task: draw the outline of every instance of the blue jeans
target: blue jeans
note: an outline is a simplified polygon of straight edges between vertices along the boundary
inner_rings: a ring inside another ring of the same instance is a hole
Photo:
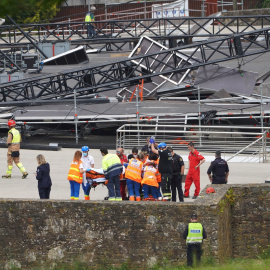
[[[83,182],[82,184],[82,188],[84,192],[84,195],[88,195],[89,196],[91,188],[91,185],[88,181],[85,186]]]
[[[120,191],[120,182],[119,175],[116,176],[110,177],[109,177],[107,186],[109,194],[109,200],[113,200],[118,199],[120,200],[120,197],[122,201],[122,199]]]
[[[136,197],[140,197],[140,183],[137,182],[129,179],[126,179],[127,186],[128,188],[129,196],[134,196],[134,193]]]
[[[158,185],[159,185],[157,193],[158,193],[158,197],[162,197],[161,190],[161,182],[159,182]]]
[[[158,191],[157,187],[148,185],[147,184],[143,184],[143,192],[144,198],[148,198],[149,196],[149,192],[151,193],[154,199],[158,199]]]
[[[96,33],[96,32],[93,25],[91,24],[87,24],[87,28],[88,38],[92,38]]]
[[[71,198],[72,199],[78,200],[79,198],[80,184],[77,182],[72,180],[68,181],[70,182]]]

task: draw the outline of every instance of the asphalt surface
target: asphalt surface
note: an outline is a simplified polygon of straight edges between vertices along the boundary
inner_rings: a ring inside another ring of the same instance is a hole
[[[11,198],[16,199],[20,198],[27,199],[39,199],[37,185],[37,181],[34,174],[36,171],[37,166],[36,157],[39,154],[43,154],[50,165],[51,169],[52,186],[50,198],[58,200],[69,200],[70,194],[69,183],[67,179],[68,170],[74,154],[77,149],[63,149],[59,151],[29,150],[21,149],[21,161],[29,174],[25,180],[21,178],[22,174],[16,166],[13,168],[12,179],[0,179],[0,198],[4,199]],[[233,162],[229,162],[230,173],[229,178],[229,184],[240,184],[265,183],[269,175],[269,163],[255,163]],[[206,159],[206,161],[201,167],[201,190],[210,183],[206,172],[211,162],[214,158],[214,155],[211,155],[202,153]],[[108,193],[107,188],[100,184],[96,189],[92,189],[90,194],[91,200],[103,200]],[[90,154],[95,158],[95,168],[101,168],[102,157],[99,150],[95,149],[90,149]],[[5,174],[6,166],[6,149],[0,148],[1,175]],[[187,168],[188,166],[187,158],[188,152],[184,152],[176,151],[176,153],[182,155]],[[84,200],[84,195],[81,188],[80,195],[80,200]],[[194,192],[194,185],[191,186],[190,195],[193,196]],[[195,200],[189,199],[185,199],[185,202],[192,202]],[[132,152],[126,148],[125,153],[128,154]],[[109,150],[110,153],[115,153],[115,150]]]

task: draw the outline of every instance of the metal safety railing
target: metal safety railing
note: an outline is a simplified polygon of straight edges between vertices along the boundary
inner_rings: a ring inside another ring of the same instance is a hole
[[[252,31],[270,26],[270,15],[255,15],[253,16],[241,16],[219,17],[190,17],[168,18],[137,19],[129,20],[119,20],[97,21],[94,24],[96,32],[94,39],[101,38],[139,38],[145,35],[152,37],[163,36],[182,36],[191,37],[196,36],[201,37],[214,36],[225,36],[233,34],[237,34]],[[49,41],[57,42],[64,41],[69,41],[74,39],[87,39],[85,22],[67,22],[63,23],[30,24],[24,25],[0,25],[0,44],[14,44],[26,42],[25,35],[35,43]],[[20,27],[25,32],[24,36],[18,27]]]
[[[235,157],[241,154],[246,155],[246,161],[253,162],[265,162],[269,143],[267,134],[270,128],[264,128],[263,130],[259,127],[235,126],[211,126],[187,125],[158,125],[157,129],[155,125],[148,125],[126,124],[117,129],[116,145],[125,149],[131,149],[134,147],[138,147],[139,149],[147,143],[147,137],[154,136],[157,143],[164,142],[175,149],[183,149],[187,150],[187,144],[192,141],[200,151],[212,153],[217,150],[220,150],[224,153],[228,153],[231,155],[230,160]]]

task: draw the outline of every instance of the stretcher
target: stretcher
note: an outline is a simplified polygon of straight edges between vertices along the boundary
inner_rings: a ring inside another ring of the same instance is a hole
[[[87,172],[86,173],[86,179],[93,188],[94,188],[98,185],[102,184],[106,184],[106,181],[103,169],[99,169],[91,168],[91,171]]]

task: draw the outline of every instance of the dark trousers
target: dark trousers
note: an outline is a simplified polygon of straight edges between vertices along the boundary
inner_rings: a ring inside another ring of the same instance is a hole
[[[88,38],[92,38],[96,33],[94,26],[91,24],[87,24],[87,30]]]
[[[122,199],[123,200],[125,200],[126,196],[126,180],[121,180],[120,183],[120,191]]]
[[[171,184],[172,174],[168,173],[161,173],[161,187],[163,195],[163,197],[168,197],[168,199],[171,199]]]
[[[171,186],[172,197],[172,201],[176,202],[176,188],[178,192],[179,201],[183,202],[184,200],[182,186],[182,177],[179,172],[178,174],[174,174],[172,175]]]
[[[201,244],[188,244],[187,247],[187,266],[195,266],[195,267],[200,264],[202,252],[202,249]]]
[[[107,186],[109,193],[109,200],[113,198],[123,198],[121,197],[120,188],[120,184],[119,175],[116,176],[110,177],[109,177]]]
[[[144,198],[149,198],[149,193],[151,193],[151,195],[152,195],[154,199],[158,199],[158,191],[157,187],[148,185],[147,184],[143,184],[143,190]]]
[[[214,176],[213,179],[212,184],[227,184],[226,180],[225,182],[225,177],[223,176],[224,177],[220,176]]]
[[[51,188],[51,186],[47,187],[49,188],[38,188],[39,192],[40,199],[49,199]]]

